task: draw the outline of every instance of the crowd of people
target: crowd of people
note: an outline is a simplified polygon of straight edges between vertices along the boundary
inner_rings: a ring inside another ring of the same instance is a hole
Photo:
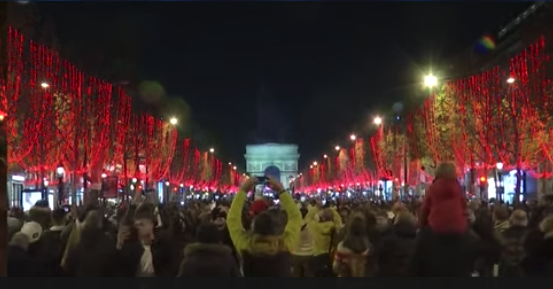
[[[544,198],[541,202],[510,204],[492,203],[467,199],[455,175],[455,166],[444,163],[437,168],[435,181],[427,189],[425,198],[419,201],[382,203],[371,200],[339,200],[326,202],[318,197],[302,202],[286,191],[278,181],[267,177],[267,185],[275,192],[277,203],[258,196],[249,200],[247,193],[254,190],[258,179],[248,178],[230,204],[195,201],[184,206],[174,203],[162,205],[144,200],[141,195],[114,208],[101,203],[51,210],[46,202],[39,202],[27,212],[12,210],[9,217],[8,277],[293,277],[553,277],[553,208],[551,200]]]

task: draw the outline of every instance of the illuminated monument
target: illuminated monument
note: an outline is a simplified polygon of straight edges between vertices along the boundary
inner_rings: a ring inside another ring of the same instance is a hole
[[[254,144],[247,145],[245,154],[247,173],[251,176],[260,176],[267,175],[280,180],[285,187],[288,187],[289,180],[298,174],[298,160],[300,156],[297,145],[287,143],[286,140],[287,125],[285,120],[279,112],[278,108],[274,100],[270,97],[268,92],[262,86],[258,95],[257,120],[257,129],[253,138]]]
[[[279,179],[285,187],[288,187],[289,179],[298,175],[298,160],[300,156],[297,145],[291,144],[265,143],[266,144],[250,145],[246,145],[246,153],[245,155],[247,171],[251,176],[260,176],[267,175]]]

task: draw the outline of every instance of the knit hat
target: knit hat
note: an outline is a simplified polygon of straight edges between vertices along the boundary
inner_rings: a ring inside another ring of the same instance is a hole
[[[256,216],[257,215],[269,209],[269,204],[264,200],[255,200],[252,204],[249,209],[250,215]]]
[[[31,221],[24,224],[20,231],[20,232],[24,234],[29,238],[29,243],[33,243],[39,240],[43,231],[42,227],[39,223]]]

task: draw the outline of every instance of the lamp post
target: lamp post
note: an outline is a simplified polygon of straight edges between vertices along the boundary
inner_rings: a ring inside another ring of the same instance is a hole
[[[496,164],[496,192],[498,199],[500,202],[504,200],[504,194],[503,175],[503,163],[499,162],[497,163]],[[519,201],[517,200],[513,200],[513,202],[515,201]]]
[[[63,205],[64,195],[64,184],[65,170],[62,164],[61,163],[57,166],[56,171],[56,173],[58,181],[58,185],[57,200],[56,205],[60,207],[62,203]]]

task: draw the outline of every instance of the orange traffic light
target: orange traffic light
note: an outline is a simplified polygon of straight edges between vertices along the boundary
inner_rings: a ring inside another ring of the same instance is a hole
[[[482,183],[486,183],[486,181],[487,181],[485,177],[480,177],[480,182]]]

